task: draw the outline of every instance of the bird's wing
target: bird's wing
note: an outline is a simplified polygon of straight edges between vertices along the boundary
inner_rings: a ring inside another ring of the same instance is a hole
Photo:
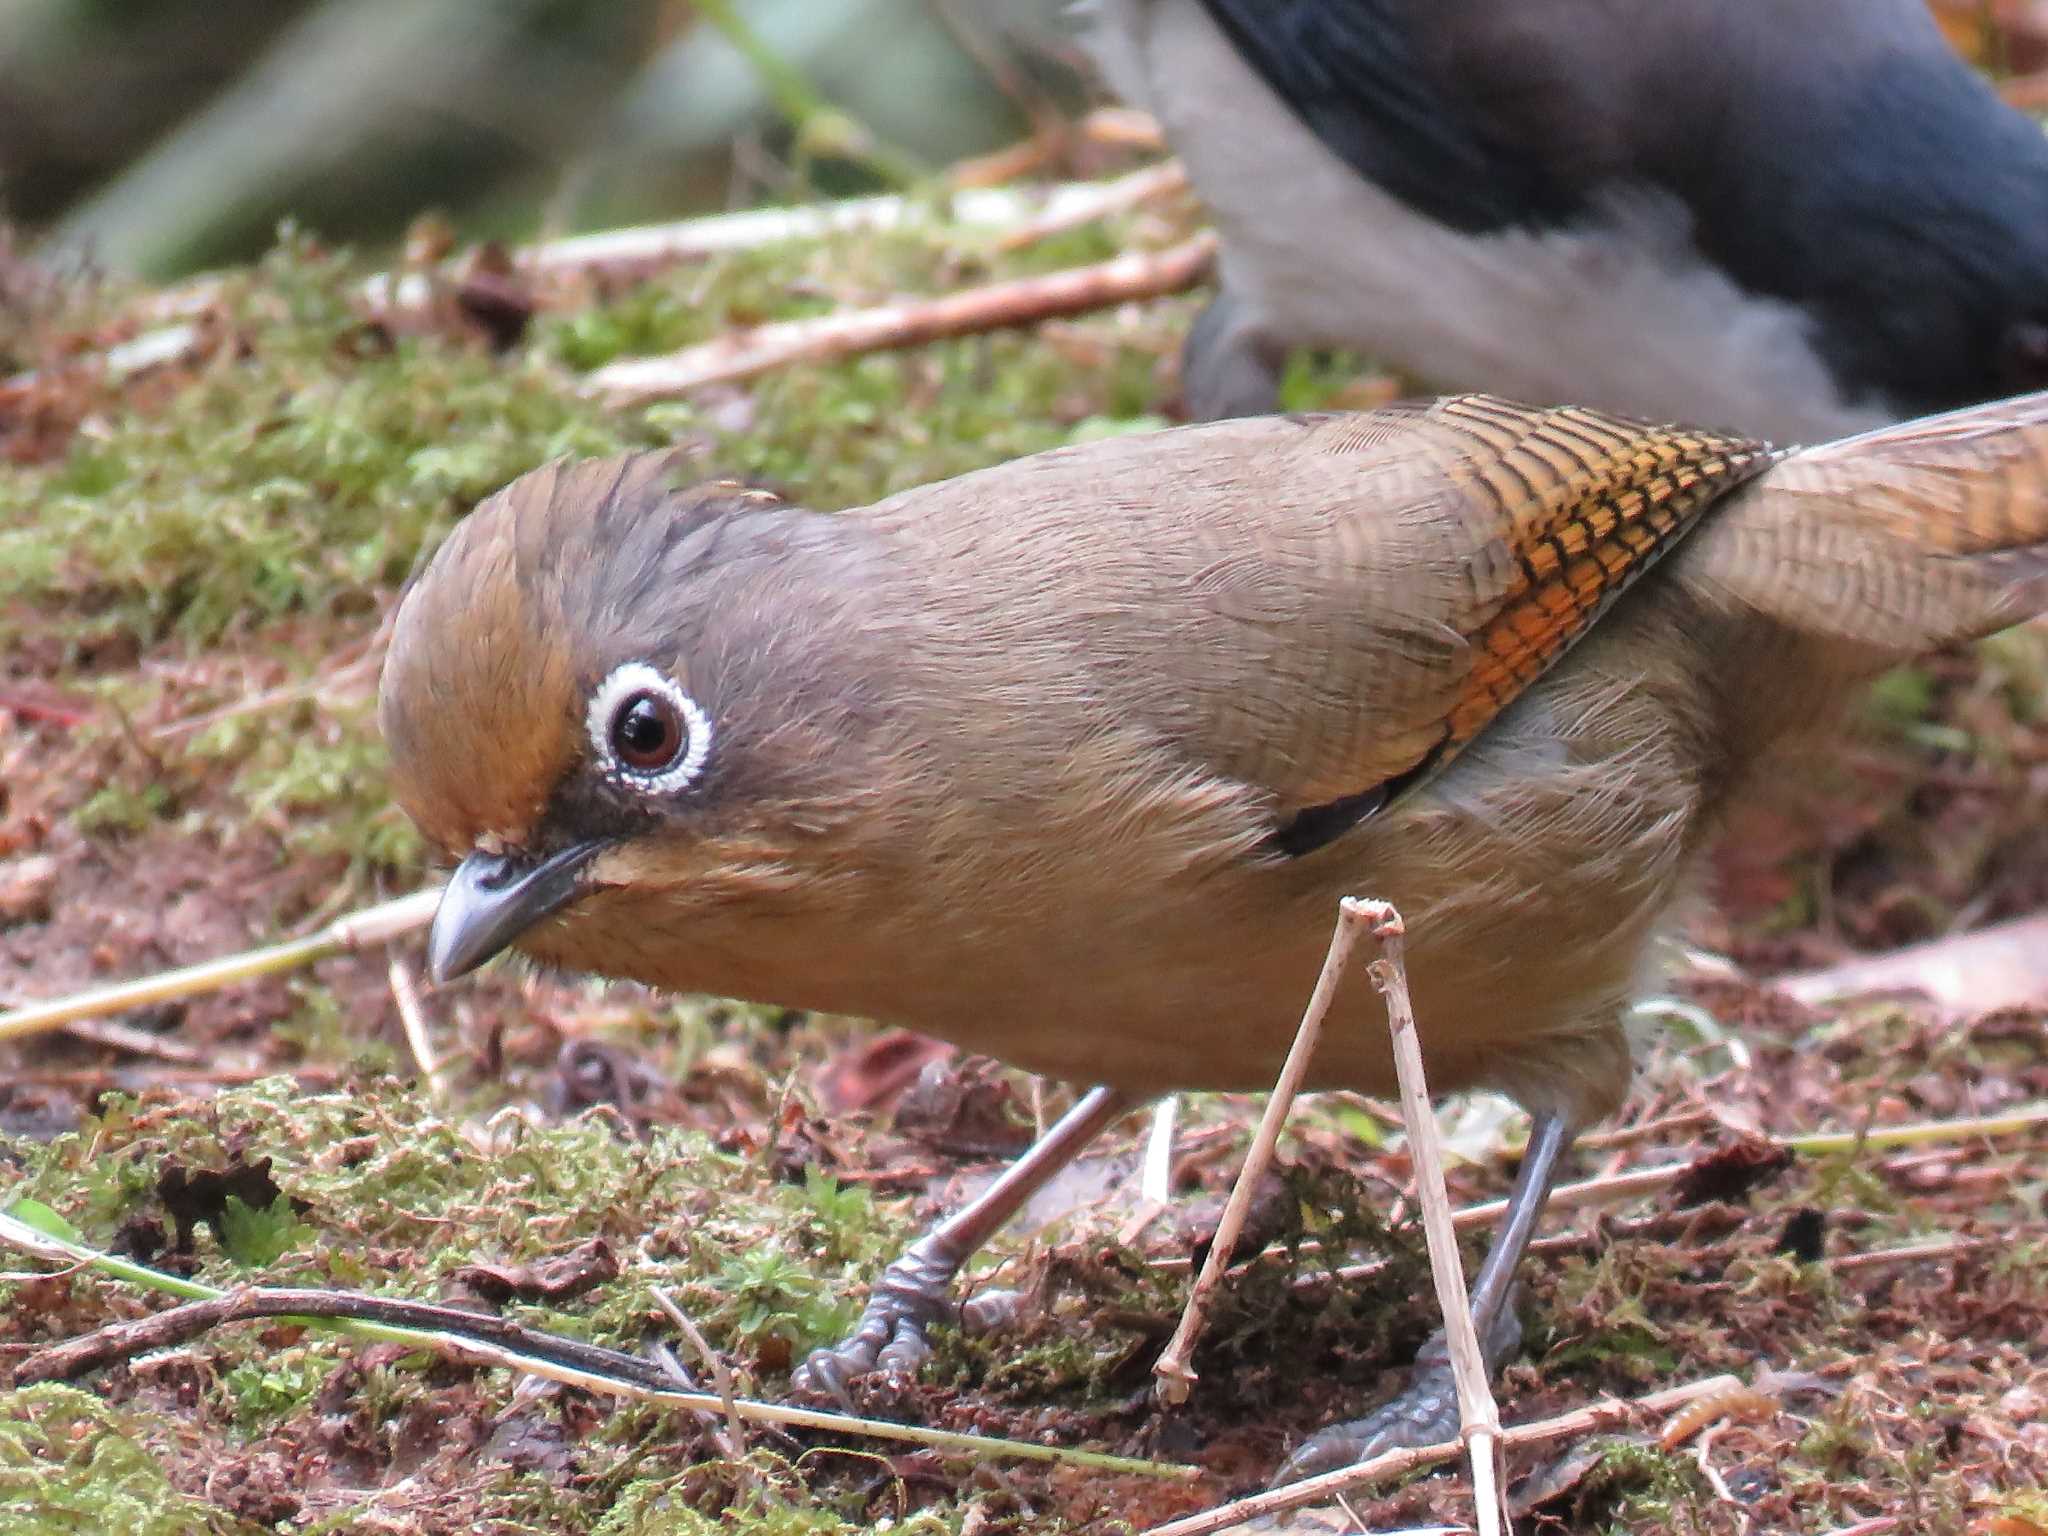
[[[1314,846],[1452,758],[1580,639],[1614,600],[1688,530],[1708,504],[1768,464],[1769,450],[1741,439],[1638,424],[1585,409],[1535,410],[1484,397],[1459,397],[1422,409],[1311,421],[1267,463],[1271,493],[1251,481],[1216,485],[1195,529],[1206,560],[1185,584],[1184,624],[1160,629],[1184,686],[1176,698],[1153,700],[1184,750],[1273,796],[1282,847]]]
[[[1887,135],[1904,108],[1914,143],[1945,146],[1925,159],[1946,168],[1957,155],[1980,152],[2018,128],[1971,76],[1917,0],[1780,0],[1769,7],[1705,0],[1199,0],[1234,50],[1335,156],[1421,213],[1466,233],[1571,222],[1611,183],[1648,182],[1693,209],[1704,241],[1730,247],[1720,258],[1759,291],[1781,292],[1768,256],[1744,243],[1785,238],[1798,213],[1827,231],[1845,209],[1913,225],[1963,201],[1962,192],[1941,194]],[[1786,48],[1793,37],[1828,37],[1826,50]],[[1883,198],[1908,198],[1908,216]],[[1983,197],[2013,196],[1981,184]]]
[[[981,673],[1012,690],[1027,674],[1044,678],[1004,703],[1068,717],[1082,689],[1099,715],[1142,732],[1195,769],[1237,780],[1270,800],[1282,848],[1319,842],[1451,758],[1552,665],[1714,500],[1768,463],[1769,450],[1746,440],[1643,425],[1584,409],[1535,410],[1476,395],[1361,414],[1229,421],[1046,453],[892,499],[866,514],[894,528],[964,620],[950,627]]]

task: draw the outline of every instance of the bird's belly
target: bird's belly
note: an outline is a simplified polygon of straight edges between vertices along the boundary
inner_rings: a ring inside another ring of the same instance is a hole
[[[1271,1086],[1293,1041],[1327,953],[1341,895],[1394,899],[1409,924],[1406,970],[1433,1090],[1496,1086],[1524,1098],[1606,1101],[1618,1092],[1614,1032],[1620,1009],[1639,981],[1664,903],[1627,914],[1613,902],[1574,902],[1567,881],[1475,911],[1470,898],[1483,887],[1462,879],[1450,901],[1431,883],[1345,870],[1339,862],[1303,893],[1228,926],[1178,921],[1171,909],[1132,912],[1124,921],[1086,934],[1049,932],[1030,950],[1036,963],[991,977],[989,957],[968,952],[954,958],[964,989],[955,997],[939,979],[902,1018],[903,991],[894,991],[900,1021],[1044,1075],[1150,1093],[1178,1090],[1260,1090]],[[1324,1025],[1309,1071],[1309,1086],[1390,1094],[1396,1086],[1385,1007],[1367,975],[1375,941],[1361,937]]]

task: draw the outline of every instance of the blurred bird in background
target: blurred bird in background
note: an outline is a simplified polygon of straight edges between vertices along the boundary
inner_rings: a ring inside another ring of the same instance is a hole
[[[1222,234],[1219,292],[1187,338],[1182,374],[1189,413],[1206,418],[1270,411],[1287,348],[1357,348],[1438,388],[1467,388],[1721,426],[1780,441],[1808,441],[2048,384],[2048,142],[2039,123],[2006,105],[1951,47],[1920,0],[1093,0],[1091,39],[1110,81],[1157,117]]]
[[[924,1238],[879,1280],[855,1335],[805,1368],[814,1384],[917,1364],[959,1265],[1090,1138],[1147,1095],[1271,1085],[1345,894],[1391,899],[1406,916],[1417,1017],[1434,1089],[1497,1088],[1529,1109],[1534,1125],[1505,1219],[1472,1291],[1479,1331],[1496,1363],[1517,1341],[1512,1278],[1573,1133],[1621,1102],[1631,1065],[1621,1020],[1712,831],[1781,743],[1820,734],[1859,682],[1927,648],[1988,633],[2048,609],[2048,393],[1781,455],[1742,438],[1471,397],[1355,415],[1236,420],[1062,448],[827,516],[728,482],[678,492],[666,453],[548,466],[514,482],[461,523],[401,604],[381,685],[395,796],[433,844],[460,862],[433,924],[431,967],[445,981],[510,946],[551,965],[903,1024],[1096,1089],[1000,1182]],[[1289,1475],[1456,1433],[1456,1401],[1440,1352],[1428,1352],[1406,1392],[1367,1418],[1312,1438],[1289,1463]],[[1310,1082],[1385,1094],[1394,1082],[1379,994],[1354,972]]]
[[[1220,295],[1193,330],[1183,369],[1185,403],[1200,418],[1269,410],[1288,347],[1347,347],[1402,370],[1427,390],[1473,388],[1807,441],[2048,383],[2048,152],[2038,123],[1999,101],[1964,57],[2032,72],[2033,102],[2048,105],[2048,11],[2035,0],[1636,0],[1097,0],[1065,19],[1068,0],[735,0],[572,6],[553,0],[168,0],[143,8],[35,0],[0,10],[0,207],[38,237],[116,270],[163,276],[262,251],[286,216],[338,241],[394,241],[427,205],[447,210],[462,238],[559,233],[734,206],[936,182],[943,167],[1031,132],[1054,139],[1086,101],[1085,41],[1116,88],[1157,115],[1223,234]]]

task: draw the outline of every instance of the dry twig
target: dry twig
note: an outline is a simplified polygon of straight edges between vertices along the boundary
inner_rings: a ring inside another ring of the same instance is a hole
[[[427,1088],[429,1097],[437,1103],[445,1102],[447,1095],[446,1072],[433,1044],[411,968],[401,956],[394,954],[389,961],[387,977],[408,1046]]]
[[[1443,1169],[1441,1149],[1430,1101],[1404,962],[1405,924],[1391,903],[1344,898],[1341,921],[1369,924],[1381,947],[1381,956],[1368,967],[1368,975],[1385,998],[1403,1111],[1414,1167],[1417,1193],[1471,1468],[1478,1524],[1482,1536],[1501,1531],[1506,1516],[1498,1485],[1500,1422],[1470,1306]]]
[[[650,1291],[658,1306],[689,1342],[701,1362],[710,1373],[725,1413],[724,1430],[712,1429],[725,1455],[735,1462],[743,1460],[746,1453],[745,1427],[737,1408],[737,1396],[730,1369],[668,1291],[657,1286]],[[704,1414],[708,1423],[716,1425],[716,1420]]]
[[[1149,1529],[1141,1536],[1205,1536],[1402,1476],[1456,1456],[1463,1448],[1462,1441],[1448,1441],[1429,1446],[1394,1450],[1349,1467],[1330,1472]],[[1548,1443],[1612,1427],[1637,1419],[1667,1415],[1699,1396],[1729,1391],[1742,1385],[1737,1377],[1720,1375],[1678,1387],[1661,1390],[1633,1400],[1608,1399],[1552,1418],[1503,1428],[1501,1435],[1502,1448]]]
[[[1158,1396],[1170,1405],[1185,1402],[1196,1376],[1188,1361],[1202,1328],[1209,1297],[1228,1267],[1254,1191],[1271,1160],[1277,1139],[1311,1060],[1327,1015],[1363,922],[1346,907],[1341,910],[1324,965],[1222,1215],[1202,1269],[1192,1287],[1176,1332],[1153,1368]]]
[[[1178,160],[1167,160],[1099,185],[1098,195],[1091,199],[1073,198],[1002,234],[994,243],[998,251],[1011,252],[1188,188],[1186,172]]]
[[[1874,1249],[1829,1257],[1825,1262],[1828,1268],[1839,1273],[1894,1264],[1953,1258],[1988,1246],[1989,1239],[1952,1234],[1946,1237],[1889,1248]]]
[[[0,1040],[49,1031],[77,1021],[215,991],[237,983],[283,973],[338,954],[382,945],[428,925],[438,907],[441,891],[434,887],[341,917],[306,937],[49,1001],[30,1003],[0,1014]]]
[[[1213,233],[1204,232],[1161,252],[1130,252],[1099,264],[1042,276],[996,283],[932,297],[803,320],[768,323],[663,356],[622,360],[597,369],[583,379],[584,391],[620,408],[676,397],[709,384],[740,380],[798,362],[825,362],[863,353],[921,345],[936,340],[1021,326],[1183,291],[1205,277],[1217,246]]]
[[[948,223],[964,229],[997,232],[1104,217],[1144,199],[1123,190],[1129,184],[1151,196],[1158,190],[1156,167],[1147,167],[1115,180],[1070,182],[1043,188],[962,188],[936,198],[890,194],[834,202],[746,210],[565,238],[532,246],[514,254],[514,270],[536,281],[620,283],[643,280],[671,267],[720,255],[852,232],[882,232]],[[363,296],[373,312],[398,317],[419,313],[431,305],[434,285],[454,269],[445,266],[431,273],[383,274],[366,283]]]

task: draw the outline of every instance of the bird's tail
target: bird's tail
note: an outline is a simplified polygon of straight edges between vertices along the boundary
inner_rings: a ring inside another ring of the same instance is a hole
[[[1791,453],[1731,496],[1680,551],[1675,573],[1714,609],[1766,620],[1783,635],[1830,653],[1851,673],[1872,670],[1952,642],[1974,639],[2048,611],[2048,391],[1911,421]]]

